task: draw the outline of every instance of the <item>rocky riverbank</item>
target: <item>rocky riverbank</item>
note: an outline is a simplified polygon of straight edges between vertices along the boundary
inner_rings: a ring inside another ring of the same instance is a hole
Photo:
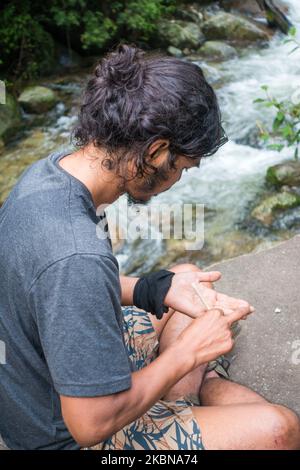
[[[160,37],[157,42],[161,49],[167,50],[169,54],[193,60],[203,60],[210,62],[225,60],[235,57],[240,49],[254,44],[264,46],[272,37],[276,29],[269,27],[266,12],[259,7],[258,3],[251,1],[221,0],[219,1],[206,1],[191,3],[178,7],[172,18],[163,18],[159,24]],[[52,108],[58,100],[52,90],[38,83],[26,87],[17,95],[18,100],[10,93],[6,93],[6,106],[0,106],[0,149],[11,139],[14,139],[22,123],[22,110],[27,113],[40,114]],[[72,51],[72,58],[66,60],[66,49],[60,48],[61,57],[57,57],[63,74],[67,68],[74,71],[84,62]],[[277,0],[278,5],[282,11],[286,11],[284,2]],[[94,60],[85,58],[84,63],[88,64]]]
[[[240,226],[240,230],[245,230],[254,237],[261,237],[270,239],[280,237],[284,238],[300,232],[300,162],[297,160],[289,160],[269,167],[266,173],[264,185],[260,195],[249,207],[246,215]]]

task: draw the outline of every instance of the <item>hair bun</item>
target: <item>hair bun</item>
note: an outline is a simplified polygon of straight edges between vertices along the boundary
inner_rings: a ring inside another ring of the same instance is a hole
[[[143,79],[143,69],[140,60],[145,54],[141,49],[127,45],[120,44],[115,51],[110,53],[101,59],[95,70],[96,77],[102,78],[108,86],[113,86],[117,88],[124,88],[128,91],[135,91],[141,87]]]

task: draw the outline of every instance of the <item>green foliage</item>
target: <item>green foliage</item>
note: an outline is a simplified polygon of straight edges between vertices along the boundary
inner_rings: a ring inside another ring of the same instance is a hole
[[[40,68],[44,69],[47,73],[54,50],[54,44],[52,38],[43,28],[37,19],[30,15],[30,2],[23,1],[21,10],[18,10],[17,5],[11,3],[7,5],[1,13],[0,34],[0,43],[2,47],[1,65],[5,67],[10,75],[16,80],[20,78],[27,79],[37,75]]]
[[[156,30],[157,28],[156,22],[164,15],[173,12],[175,3],[173,2],[162,0],[132,0],[124,3],[125,8],[121,10],[117,20],[118,25],[125,28],[130,33],[138,33],[141,39],[147,41]]]
[[[263,104],[264,106],[274,108],[276,111],[271,130],[266,130],[260,122],[258,125],[261,133],[260,135],[263,141],[267,143],[271,141],[267,148],[279,151],[286,147],[291,147],[294,151],[294,155],[295,159],[298,159],[300,142],[300,102],[293,103],[295,102],[288,100],[279,101],[269,93],[268,87],[264,86],[260,87],[265,91],[266,97],[257,99],[253,102]]]
[[[270,94],[268,86],[264,85],[260,88],[265,92],[265,98],[257,98],[253,103],[259,103],[266,107],[275,109],[275,117],[274,117],[271,130],[265,129],[261,122],[257,122],[260,132],[260,136],[263,141],[268,144],[268,148],[281,152],[280,151],[287,147],[292,148],[294,153],[294,157],[297,161],[299,157],[300,137],[300,103],[299,99],[279,100]],[[296,44],[291,53],[300,48],[300,44],[296,39],[296,28],[290,28],[289,37],[284,43],[291,43]]]
[[[75,26],[79,26],[81,21],[81,9],[86,6],[86,2],[83,0],[70,0],[66,1],[54,0],[50,8],[50,19],[59,27],[65,27],[69,29]]]
[[[93,46],[99,49],[103,48],[110,38],[114,37],[117,31],[117,26],[110,18],[106,17],[100,12],[93,13],[89,11],[87,11],[83,19],[85,27],[85,31],[81,36],[82,47],[86,50]],[[98,26],[101,25],[101,27]]]
[[[157,27],[158,21],[162,16],[170,14],[175,8],[176,0],[123,0],[115,1],[103,0],[45,0],[41,2],[34,0],[15,1],[11,0],[4,3],[0,8],[1,21],[0,26],[0,42],[4,51],[1,55],[0,64],[0,69],[10,76],[20,76],[25,79],[34,77],[48,72],[51,59],[54,60],[54,37],[65,43],[69,50],[75,48],[80,53],[101,53],[107,48],[121,40],[127,40],[141,44],[153,41],[158,34]]]
[[[288,37],[284,42],[285,44],[290,43],[294,45],[294,48],[288,53],[291,54],[300,48],[300,43],[297,39],[296,37],[297,33],[297,30],[295,26],[292,26],[289,31]]]

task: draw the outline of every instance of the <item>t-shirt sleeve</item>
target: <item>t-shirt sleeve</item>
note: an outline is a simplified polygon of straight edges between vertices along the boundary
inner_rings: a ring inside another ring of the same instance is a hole
[[[99,255],[77,254],[56,262],[49,267],[36,279],[29,293],[29,302],[33,309],[43,351],[56,391],[60,394],[70,396],[98,396],[112,394],[130,388],[131,384],[131,376],[130,365],[123,338],[118,269],[113,259]]]

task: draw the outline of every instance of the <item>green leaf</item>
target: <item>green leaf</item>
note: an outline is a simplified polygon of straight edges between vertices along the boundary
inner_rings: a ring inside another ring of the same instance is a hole
[[[273,107],[277,105],[277,102],[272,100],[273,101],[267,101],[265,104],[266,107]]]
[[[269,146],[268,144],[268,149],[273,150],[277,150],[275,151],[281,152],[284,147],[284,145],[282,144],[270,144]]]
[[[296,36],[297,32],[297,30],[295,26],[293,26],[289,29],[288,34],[288,35],[292,37],[293,38]]]
[[[273,131],[279,130],[278,129],[285,119],[285,115],[280,111],[279,111],[276,116],[276,117],[273,122]]]
[[[270,139],[270,135],[267,133],[262,133],[261,136],[260,136],[263,141],[266,142]]]
[[[289,136],[293,135],[293,130],[292,128],[289,124],[285,126],[282,130],[282,135],[286,138],[291,137]]]

